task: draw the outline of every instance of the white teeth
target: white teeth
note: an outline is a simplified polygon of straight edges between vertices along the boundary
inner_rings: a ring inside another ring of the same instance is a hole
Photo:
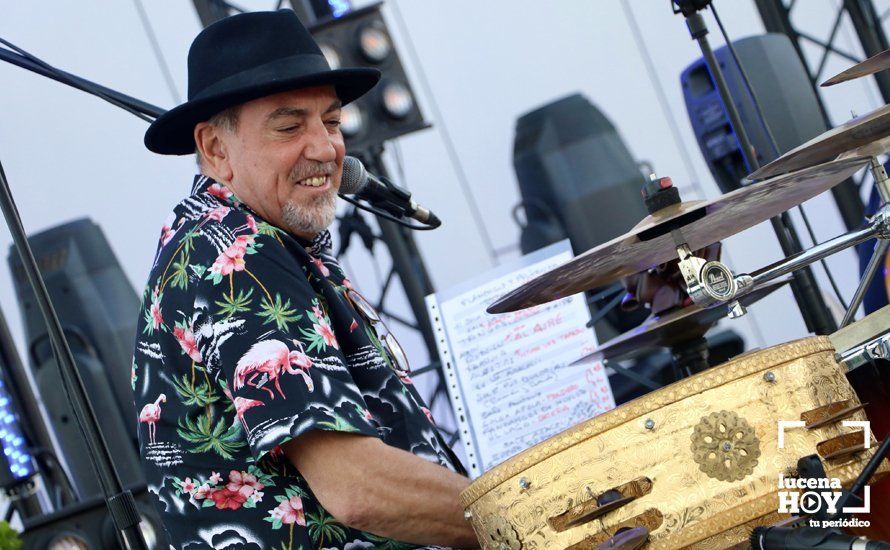
[[[299,184],[307,186],[318,187],[323,186],[327,178],[326,176],[314,176],[316,177],[311,177],[300,181]]]

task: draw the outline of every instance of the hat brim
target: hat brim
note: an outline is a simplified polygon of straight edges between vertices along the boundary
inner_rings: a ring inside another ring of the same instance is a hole
[[[381,74],[377,69],[367,68],[349,68],[332,70],[259,84],[249,84],[207,97],[198,97],[174,108],[161,115],[150,125],[144,136],[144,144],[152,152],[168,155],[183,155],[195,153],[194,130],[195,125],[208,119],[227,108],[266,96],[295,89],[326,85],[333,85],[339,99],[344,105],[362,96],[374,87],[380,79]]]

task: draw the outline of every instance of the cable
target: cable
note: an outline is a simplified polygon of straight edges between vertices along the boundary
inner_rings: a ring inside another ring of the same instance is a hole
[[[677,122],[670,107],[664,88],[657,74],[654,63],[645,44],[644,37],[633,13],[629,6],[629,0],[623,0],[622,5],[638,50],[643,59],[647,74],[655,92],[661,109],[670,129],[674,141],[677,145],[684,166],[693,180],[690,185],[700,198],[704,198],[705,194],[699,182],[701,181],[686,147]]]
[[[183,103],[177,91],[173,77],[165,58],[162,52],[156,35],[141,0],[132,0],[139,15],[143,28],[148,38],[159,66],[161,70],[175,104]]]
[[[391,140],[391,150],[396,164],[396,168],[399,176],[399,180],[403,187],[408,188],[408,187],[404,170],[403,157],[401,147],[398,139]]]
[[[849,309],[848,303],[844,301],[841,292],[836,283],[836,282],[828,270],[827,262],[823,259],[821,261],[822,265],[825,270],[829,280],[831,287],[844,311]],[[801,208],[802,219],[808,232],[813,240],[814,246],[816,243],[814,235],[814,231],[810,224],[810,221]]]
[[[71,76],[4,39],[0,37],[0,43],[34,63],[53,73],[62,81],[70,84],[78,89],[83,89],[78,86],[74,86]],[[107,95],[97,90],[84,90],[128,112],[147,122],[153,122],[154,119]]]
[[[358,208],[413,230],[419,230],[424,231],[436,229],[439,226],[430,226],[411,224],[404,221],[391,215],[386,212],[373,207],[364,205],[354,199],[343,194],[339,194],[340,198],[352,204]]]
[[[780,151],[774,135],[764,116],[761,104],[749,80],[746,72],[738,56],[735,48],[712,2],[710,7],[729,51],[738,69],[746,90],[750,96],[759,121],[765,132],[776,157],[780,157]],[[819,260],[838,300],[842,305],[846,303],[830,270],[825,259]],[[813,245],[819,243],[802,205],[798,205],[797,208],[802,218]],[[844,306],[845,310],[849,308]]]
[[[428,82],[422,64],[417,57],[416,50],[398,6],[398,2],[392,1],[390,5],[398,23],[400,31],[408,45],[407,50],[418,76],[421,85],[427,98],[434,117],[437,121],[446,151],[454,167],[457,180],[467,202],[483,243],[493,263],[498,264],[498,258],[494,251],[494,245],[485,225],[483,217],[469,185],[468,179],[457,154],[456,149]]]

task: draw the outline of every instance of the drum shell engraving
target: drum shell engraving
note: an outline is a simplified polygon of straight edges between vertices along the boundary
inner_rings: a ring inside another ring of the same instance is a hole
[[[800,420],[801,413],[844,399],[859,403],[826,337],[812,337],[746,354],[730,362],[651,393],[568,430],[529,449],[480,476],[462,495],[463,505],[472,512],[473,524],[481,541],[487,540],[485,518],[502,517],[514,527],[522,548],[565,548],[593,537],[609,536],[610,528],[655,508],[664,516],[660,525],[651,531],[648,548],[725,548],[745,540],[753,526],[778,521],[778,474],[793,475],[798,458],[815,453],[818,443],[852,430],[837,423],[810,430],[795,428],[785,430],[783,450],[778,448],[778,420]],[[755,431],[761,453],[753,470],[740,481],[721,481],[703,473],[694,459],[689,441],[702,418],[720,411],[733,411]],[[593,521],[556,533],[547,521],[595,495],[642,476],[652,480],[651,492]],[[827,475],[851,483],[873,452],[873,448],[838,462],[825,462]],[[890,472],[886,460],[879,470],[878,477]],[[860,410],[847,419],[867,420]],[[531,482],[523,491],[518,482],[521,477]],[[775,373],[771,383],[763,378],[766,371]],[[654,429],[646,429],[645,420],[654,419]]]

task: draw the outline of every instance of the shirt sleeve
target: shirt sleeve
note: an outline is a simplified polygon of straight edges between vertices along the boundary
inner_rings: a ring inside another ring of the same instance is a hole
[[[308,264],[305,269],[297,259],[302,250],[291,251],[275,236],[256,234],[243,239],[239,236],[232,245],[223,250],[203,274],[195,302],[197,347],[208,370],[226,389],[237,418],[241,421],[253,456],[260,463],[265,455],[276,447],[310,430],[324,430],[355,433],[378,437],[377,429],[368,419],[367,407],[347,365],[332,324],[324,297],[315,291],[307,276],[318,276]]]

